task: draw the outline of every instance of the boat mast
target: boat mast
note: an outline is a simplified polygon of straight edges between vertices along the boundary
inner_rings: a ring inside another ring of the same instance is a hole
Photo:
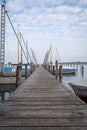
[[[4,71],[5,57],[5,4],[6,4],[5,0],[2,0],[1,11],[1,33],[0,46],[0,64],[1,70],[0,70],[2,74]]]
[[[22,47],[21,50],[21,64],[23,64],[23,58]],[[21,32],[20,34],[20,40],[21,38]]]
[[[27,40],[26,45],[27,57],[27,64],[29,64],[28,52],[28,41]]]

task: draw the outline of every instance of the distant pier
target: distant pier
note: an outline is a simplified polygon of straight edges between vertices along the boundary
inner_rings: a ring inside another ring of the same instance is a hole
[[[37,68],[34,73],[19,86],[14,92],[9,99],[2,104],[1,103],[0,110],[0,130],[78,130],[86,130],[87,128],[87,105],[75,95],[71,92],[60,82],[51,74],[44,68],[40,66],[40,67]]]

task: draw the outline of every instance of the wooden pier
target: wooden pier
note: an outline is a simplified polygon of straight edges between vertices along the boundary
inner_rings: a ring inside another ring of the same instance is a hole
[[[86,130],[87,128],[87,105],[81,100],[71,92],[61,83],[53,76],[46,70],[42,67],[41,66],[36,69],[36,70],[24,83],[20,85],[8,100],[3,103],[0,107],[0,130]]]

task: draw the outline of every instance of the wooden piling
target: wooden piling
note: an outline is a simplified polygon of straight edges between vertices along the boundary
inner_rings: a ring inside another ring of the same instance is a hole
[[[33,66],[32,64],[32,74],[34,72],[35,68],[34,64]]]
[[[52,74],[55,75],[55,65],[53,65],[53,69]]]
[[[5,94],[2,90],[1,95],[1,101],[2,103],[5,99]]]
[[[58,79],[58,60],[56,60],[56,79]]]
[[[50,71],[52,74],[52,60],[50,63]]]
[[[48,65],[48,70],[50,73],[50,65]]]
[[[78,71],[78,63],[76,66],[76,70]]]
[[[28,67],[29,66],[25,65],[25,79],[27,79],[28,75]]]
[[[30,67],[30,72],[32,75],[32,64]]]
[[[46,63],[45,65],[45,69],[47,69]]]
[[[20,85],[21,79],[21,72],[22,66],[20,65],[17,66],[16,75],[16,88]]]
[[[82,78],[84,75],[84,66],[82,65],[81,69],[82,73]]]
[[[62,82],[62,63],[59,67],[59,81]]]

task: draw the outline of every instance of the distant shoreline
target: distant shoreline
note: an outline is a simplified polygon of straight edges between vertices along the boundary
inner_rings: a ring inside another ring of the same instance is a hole
[[[87,64],[87,62],[59,62],[59,64],[77,64],[78,65],[83,64]]]

